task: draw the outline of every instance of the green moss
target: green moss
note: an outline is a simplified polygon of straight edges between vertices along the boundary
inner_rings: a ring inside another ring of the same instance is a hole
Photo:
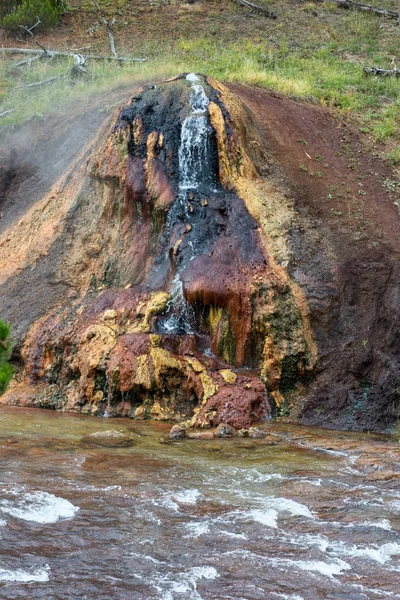
[[[295,387],[298,380],[298,371],[299,355],[287,355],[282,359],[281,372],[281,376],[279,390],[284,396],[292,391]]]

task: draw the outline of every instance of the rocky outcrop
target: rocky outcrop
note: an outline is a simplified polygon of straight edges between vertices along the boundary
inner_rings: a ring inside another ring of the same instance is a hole
[[[325,351],[329,345],[320,334],[321,317],[336,320],[348,310],[350,300],[341,305],[335,250],[330,240],[303,218],[304,239],[320,248],[319,283],[315,284],[315,258],[309,261],[308,275],[304,268],[306,250],[294,232],[301,221],[284,179],[277,178],[270,146],[256,119],[239,97],[211,78],[183,76],[170,81],[137,89],[126,105],[116,111],[112,121],[48,194],[28,209],[20,220],[7,228],[0,239],[0,279],[5,307],[17,286],[26,292],[25,304],[29,304],[28,289],[50,270],[54,283],[67,291],[60,297],[36,299],[32,317],[17,328],[19,357],[23,367],[18,380],[0,401],[104,415],[173,420],[183,423],[183,428],[225,425],[240,430],[273,415],[302,414],[312,405],[312,389],[322,390],[332,375],[332,354],[326,365]],[[294,269],[297,254],[302,269]]]

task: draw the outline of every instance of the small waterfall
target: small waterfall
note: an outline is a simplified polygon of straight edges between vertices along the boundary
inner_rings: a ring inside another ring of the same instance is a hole
[[[213,174],[211,154],[210,139],[212,131],[206,111],[208,110],[209,101],[202,86],[198,84],[192,83],[192,92],[190,96],[190,100],[192,111],[182,124],[181,137],[181,141],[179,151],[179,189],[182,191],[192,189],[196,189],[200,186],[204,186],[211,185],[213,181]]]
[[[187,224],[194,226],[188,206],[188,197],[197,190],[203,193],[214,191],[215,181],[212,157],[211,142],[212,129],[210,123],[208,113],[209,100],[199,79],[195,74],[190,74],[185,78],[192,83],[190,98],[191,113],[187,116],[182,125],[180,145],[178,154],[179,162],[179,191],[176,206],[171,208],[167,220],[166,227],[169,231],[172,222],[176,219],[177,207],[184,214],[184,218]],[[178,272],[173,281],[170,291],[171,297],[165,315],[157,320],[157,329],[160,333],[179,334],[194,334],[194,312],[184,297],[182,283]],[[192,260],[196,255],[194,242],[190,241],[188,245],[192,251]]]
[[[193,334],[194,332],[193,326],[194,320],[193,312],[189,304],[186,300],[183,293],[183,286],[179,274],[177,274],[172,283],[172,288],[170,292],[171,297],[168,303],[167,310],[167,317],[158,321],[157,328],[159,333],[184,335],[182,334]]]

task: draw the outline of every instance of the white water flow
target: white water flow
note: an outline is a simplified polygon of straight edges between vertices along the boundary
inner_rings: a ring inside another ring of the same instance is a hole
[[[191,112],[186,118],[182,125],[180,145],[178,154],[179,160],[179,190],[178,201],[183,210],[186,222],[191,225],[191,217],[187,197],[189,191],[194,191],[200,188],[204,191],[213,187],[213,174],[210,141],[211,129],[207,112],[209,104],[209,100],[202,85],[198,84],[199,78],[194,74],[189,74],[186,79],[192,82],[190,98]],[[192,309],[184,297],[182,283],[179,273],[176,274],[169,291],[171,299],[168,306],[168,317],[159,321],[159,328],[162,333],[177,334],[193,334],[193,318]],[[195,250],[192,242],[192,255],[195,256]]]
[[[160,322],[160,329],[162,333],[169,334],[190,334],[194,333],[193,325],[194,321],[192,310],[183,293],[183,285],[179,274],[177,274],[174,279],[170,291],[170,299],[168,303],[167,311],[171,313],[168,318]]]
[[[190,100],[192,112],[184,121],[182,125],[180,146],[179,151],[179,185],[180,191],[195,189],[202,185],[206,185],[212,181],[212,170],[210,144],[211,129],[207,113],[209,102],[203,87],[199,84],[193,82],[191,86],[192,92],[190,96]],[[193,81],[193,74],[187,76],[189,81]]]

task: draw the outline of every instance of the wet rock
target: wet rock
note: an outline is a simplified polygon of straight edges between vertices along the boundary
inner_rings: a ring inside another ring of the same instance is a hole
[[[215,434],[211,431],[190,431],[186,433],[186,437],[190,439],[213,439]]]
[[[168,438],[162,437],[158,440],[160,444],[165,445],[172,445],[173,441],[173,440]]]
[[[238,447],[242,449],[249,450],[253,450],[257,448],[256,444],[248,441],[249,442],[242,442],[238,444]]]
[[[249,433],[249,430],[247,429],[240,429],[238,432],[238,437],[248,437]]]
[[[263,439],[266,437],[266,433],[259,429],[255,427],[253,427],[249,429],[249,436],[250,438],[259,439]]]
[[[95,432],[86,436],[81,439],[82,443],[91,445],[95,446],[110,447],[129,447],[135,445],[135,440],[131,436],[123,432],[113,429],[109,430]]]
[[[237,435],[237,430],[233,427],[228,424],[224,423],[222,423],[216,428],[215,432],[215,436],[220,437],[233,437]]]
[[[220,445],[212,444],[208,444],[203,446],[202,445],[202,450],[206,451],[204,452],[208,452],[212,453],[215,452],[219,452],[223,449],[222,448]]]
[[[181,439],[185,437],[186,437],[186,429],[182,427],[179,425],[174,425],[170,431],[169,436],[172,439]]]

